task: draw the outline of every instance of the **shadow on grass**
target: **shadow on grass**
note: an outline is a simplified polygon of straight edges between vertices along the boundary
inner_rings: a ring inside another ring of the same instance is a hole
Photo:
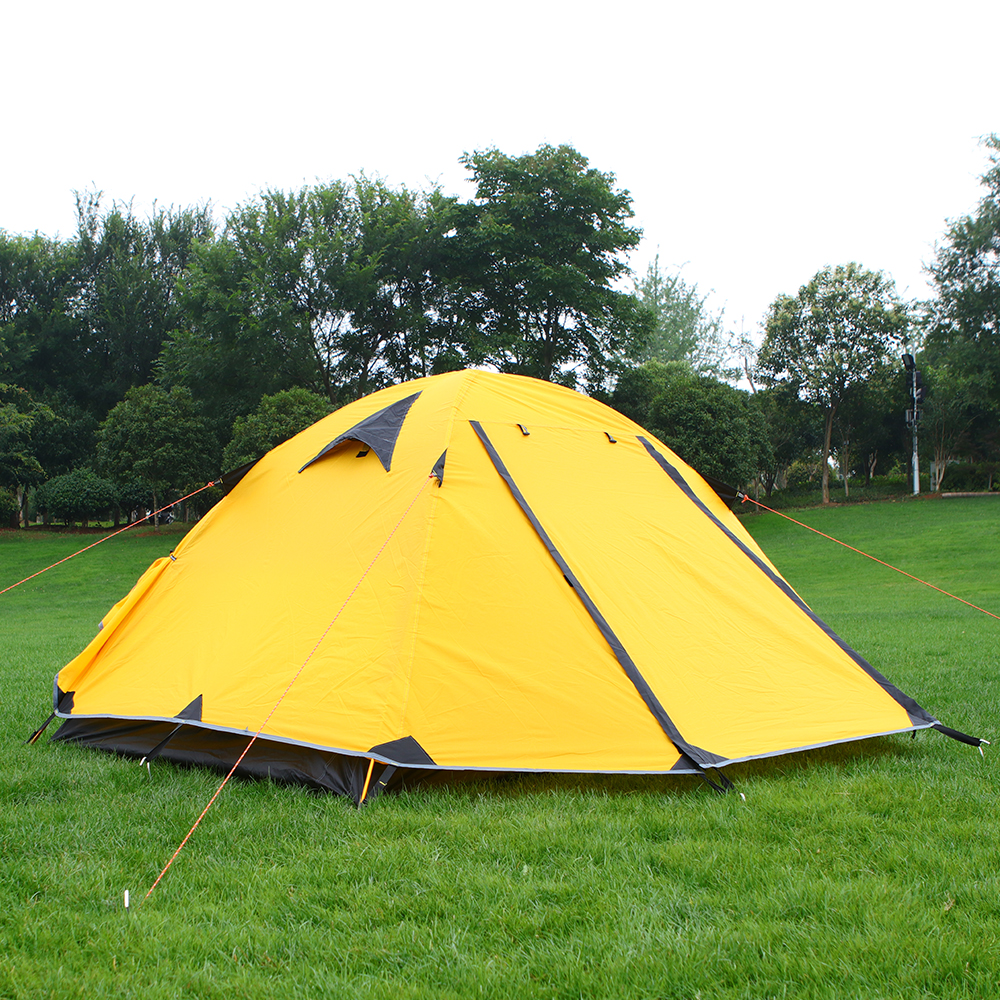
[[[385,798],[434,796],[485,797],[511,799],[536,797],[551,793],[606,797],[650,795],[680,800],[696,794],[718,794],[701,776],[680,774],[599,774],[587,773],[459,772],[452,774],[442,773],[431,779],[389,794]],[[719,785],[721,773],[739,790],[740,784],[755,780],[768,781],[811,772],[841,771],[845,777],[861,769],[872,772],[891,762],[900,762],[915,757],[922,746],[903,734],[895,734],[801,751],[730,765],[707,776]]]

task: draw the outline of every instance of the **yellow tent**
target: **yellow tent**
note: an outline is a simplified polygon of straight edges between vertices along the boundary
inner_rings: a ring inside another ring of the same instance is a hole
[[[713,489],[671,451],[621,414],[571,390],[523,377],[464,370],[382,390],[339,410],[264,456],[166,558],[158,559],[108,615],[93,642],[56,677],[57,737],[118,751],[229,767],[263,725],[241,771],[307,782],[362,799],[367,788],[428,770],[688,773],[799,749],[938,725],[935,719],[891,684],[819,620],[784,580]]]

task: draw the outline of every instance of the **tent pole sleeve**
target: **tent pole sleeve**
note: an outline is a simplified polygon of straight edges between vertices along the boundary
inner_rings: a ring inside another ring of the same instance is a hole
[[[483,445],[497,471],[557,565],[568,581],[610,647],[617,660],[653,716],[676,748],[701,768],[712,767],[724,762],[724,758],[689,744],[681,735],[616,634],[581,584],[529,505],[479,421],[470,421],[471,426]]]
[[[936,723],[935,719],[912,698],[893,685],[858,653],[849,646],[809,608],[788,583],[777,574],[719,520],[695,493],[679,471],[643,436],[636,436],[640,443],[674,483],[729,540],[822,631],[874,681],[906,711],[914,725],[923,726]]]

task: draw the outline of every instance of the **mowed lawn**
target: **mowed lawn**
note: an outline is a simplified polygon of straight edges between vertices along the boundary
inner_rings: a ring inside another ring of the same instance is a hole
[[[154,558],[168,551],[177,534],[119,537],[0,597],[0,998],[133,997],[623,998],[989,998],[1000,996],[1000,831],[997,766],[1000,744],[981,753],[932,731],[872,740],[729,769],[740,794],[718,795],[694,778],[531,776],[379,799],[360,811],[344,800],[262,782],[231,782],[145,907],[126,915],[121,893],[142,897],[215,790],[219,776],[158,761],[150,768],[85,749],[24,740],[50,711],[53,675],[92,638],[100,618]],[[950,726],[989,739],[1000,738],[1000,621],[893,573],[772,514],[743,518],[773,561],[816,612],[895,683]],[[922,500],[790,513],[1000,615],[1000,500]],[[0,538],[0,589],[90,541],[88,536],[2,534]]]

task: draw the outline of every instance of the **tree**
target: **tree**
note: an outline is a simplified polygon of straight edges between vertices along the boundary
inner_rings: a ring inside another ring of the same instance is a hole
[[[637,354],[640,361],[654,360],[666,363],[683,360],[697,373],[710,375],[722,380],[735,380],[741,374],[736,363],[736,347],[731,336],[726,333],[723,322],[723,313],[713,314],[707,307],[708,296],[700,294],[696,285],[686,283],[679,273],[669,275],[662,273],[658,255],[647,269],[646,276],[636,284],[636,294],[642,307],[652,314],[652,327],[647,340]]]
[[[891,453],[899,452],[903,429],[903,413],[913,402],[906,400],[903,374],[897,366],[883,363],[874,367],[868,379],[854,387],[843,399],[836,413],[834,428],[837,442],[834,446],[842,478],[845,498],[849,496],[849,482],[852,472],[859,471],[864,475],[866,486],[870,483],[879,461]]]
[[[89,519],[99,517],[111,511],[118,503],[118,492],[113,483],[100,477],[90,469],[82,468],[49,480],[39,488],[36,498],[37,508],[49,517],[59,518],[69,523],[80,521],[85,527]]]
[[[705,375],[699,375],[683,362],[662,363],[654,361],[620,374],[610,404],[654,434],[701,474],[711,476],[737,487],[745,487],[771,459],[763,418],[749,394]]]
[[[102,419],[130,388],[147,383],[154,376],[154,366],[168,333],[181,322],[175,288],[197,242],[210,239],[214,228],[207,208],[172,211],[157,210],[146,222],[135,217],[130,206],[116,203],[106,212],[101,210],[101,193],[77,194],[78,233],[74,244],[78,287],[70,312],[76,321],[72,338],[57,337],[37,353],[35,360],[45,371],[54,365],[66,371],[61,388],[75,390],[73,398]]]
[[[158,509],[172,490],[183,490],[205,481],[217,467],[217,446],[187,389],[175,387],[170,392],[151,384],[130,389],[123,400],[110,411],[99,432],[97,454],[99,465],[118,482],[125,482],[136,477],[148,483],[153,492],[153,508]]]
[[[770,498],[776,485],[784,488],[788,471],[795,461],[815,455],[821,443],[821,435],[816,428],[816,408],[799,397],[796,388],[788,383],[777,383],[755,391],[753,398],[755,406],[763,419],[768,445],[767,455],[770,459],[761,468],[761,479],[766,495]]]
[[[936,258],[930,269],[937,297],[927,304],[927,333],[925,348],[928,363],[938,365],[946,363],[953,372],[982,385],[982,401],[1000,407],[1000,136],[993,134],[983,140],[991,166],[980,179],[986,191],[975,214],[962,217],[950,223],[943,243],[937,247]]]
[[[450,355],[451,318],[441,319],[438,275],[444,255],[444,234],[452,228],[453,201],[435,190],[425,196],[361,176],[347,184],[339,182],[309,187],[293,194],[271,191],[233,212],[219,241],[199,247],[181,284],[181,297],[187,311],[187,326],[173,335],[161,358],[164,382],[189,386],[221,428],[254,410],[261,398],[298,385],[323,395],[338,405],[392,383],[456,366]]]
[[[27,391],[18,386],[0,383],[0,489],[14,499],[14,509],[10,510],[10,501],[5,499],[4,508],[8,513],[11,527],[17,528],[23,518],[27,487],[40,483],[46,475],[37,455],[33,436],[41,425],[54,419],[51,409],[33,399]]]
[[[923,408],[920,426],[922,442],[931,446],[932,454],[930,488],[932,492],[938,491],[948,465],[962,454],[971,450],[971,432],[977,424],[985,431],[984,423],[993,423],[981,405],[983,398],[983,372],[970,376],[945,364],[938,366],[923,364],[923,375],[928,391],[928,398]]]
[[[765,337],[757,362],[758,370],[767,380],[791,382],[802,399],[815,404],[824,412],[824,431],[822,451],[822,502],[829,503],[829,460],[835,416],[849,395],[874,375],[893,347],[901,343],[908,325],[908,311],[896,295],[893,282],[880,272],[869,271],[855,263],[834,267],[825,267],[800,289],[797,296],[780,295],[769,308],[765,323]]]
[[[633,355],[648,332],[649,318],[631,295],[615,287],[628,273],[626,254],[639,243],[641,232],[627,223],[633,214],[629,192],[615,188],[615,176],[589,167],[587,158],[569,146],[542,146],[534,153],[514,158],[494,149],[467,154],[461,159],[476,183],[475,200],[457,211],[453,261],[459,267],[452,280],[461,291],[461,311],[480,332],[470,344],[470,359],[498,369],[595,389],[606,384],[619,363]]]
[[[295,388],[264,397],[253,414],[235,421],[232,438],[223,453],[223,469],[231,470],[256,460],[275,447],[329,414],[332,410],[329,400],[306,389]]]
[[[0,376],[36,392],[44,386],[30,374],[39,368],[31,359],[51,338],[64,339],[75,324],[69,314],[73,300],[78,292],[75,255],[72,249],[38,235],[30,237],[10,236],[0,231]],[[63,372],[46,372],[44,384],[49,384]]]

